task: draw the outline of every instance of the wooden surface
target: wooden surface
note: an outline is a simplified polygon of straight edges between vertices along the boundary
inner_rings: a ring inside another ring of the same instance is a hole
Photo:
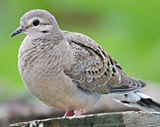
[[[160,113],[156,112],[153,113],[149,112],[148,113],[144,112],[121,112],[117,113],[107,113],[82,116],[73,118],[54,118],[50,119],[38,120],[27,122],[19,123],[10,125],[10,127],[160,127]]]

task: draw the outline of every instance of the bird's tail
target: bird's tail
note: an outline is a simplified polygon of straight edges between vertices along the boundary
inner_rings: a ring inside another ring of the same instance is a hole
[[[122,103],[126,105],[131,107],[136,108],[143,111],[156,111],[160,112],[160,104],[151,99],[151,97],[139,91],[136,91],[132,92],[125,94],[126,100],[121,101]]]

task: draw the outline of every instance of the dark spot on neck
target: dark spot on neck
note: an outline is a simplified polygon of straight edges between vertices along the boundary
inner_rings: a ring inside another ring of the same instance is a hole
[[[43,31],[42,32],[42,33],[46,33],[50,32],[45,30]]]

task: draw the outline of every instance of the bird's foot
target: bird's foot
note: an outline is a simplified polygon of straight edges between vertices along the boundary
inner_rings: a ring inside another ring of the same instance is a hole
[[[64,118],[69,117],[74,117],[79,116],[85,113],[86,111],[84,109],[81,109],[77,110],[72,110],[66,111],[65,116],[64,114]]]
[[[70,111],[66,111],[65,115],[64,113],[64,118],[67,117],[74,116],[74,110],[68,110]]]

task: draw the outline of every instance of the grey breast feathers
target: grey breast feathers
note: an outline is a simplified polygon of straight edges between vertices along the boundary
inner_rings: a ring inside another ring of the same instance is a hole
[[[104,94],[112,92],[126,92],[139,89],[140,88],[144,86],[144,84],[142,81],[136,80],[127,76],[118,63],[107,54],[95,41],[88,37],[84,35],[79,33],[67,32],[64,31],[63,33],[70,46],[74,53],[74,61],[70,69],[68,70],[64,70],[65,74],[68,75],[77,86],[83,90],[88,91],[86,92],[91,92]]]

